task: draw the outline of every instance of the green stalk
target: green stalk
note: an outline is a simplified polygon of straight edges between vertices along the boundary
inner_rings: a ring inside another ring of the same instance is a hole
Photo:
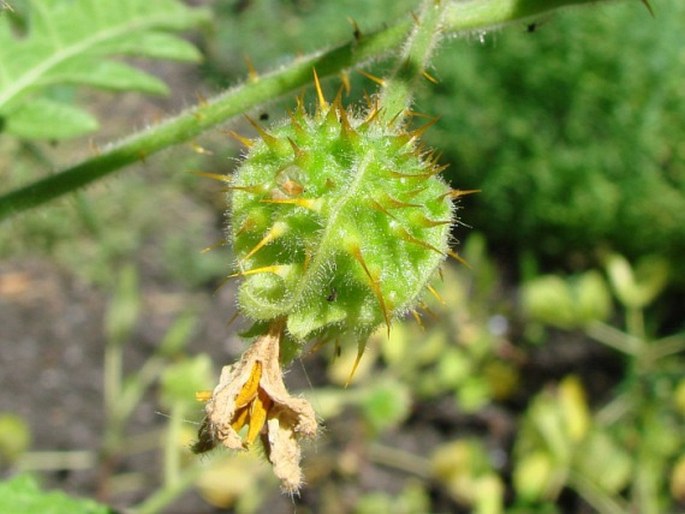
[[[628,512],[628,506],[618,498],[614,498],[609,495],[599,487],[591,480],[586,479],[583,475],[572,471],[568,478],[569,485],[593,507],[598,512],[605,514],[624,514]]]
[[[72,192],[100,178],[134,163],[139,162],[166,148],[189,140],[208,129],[256,106],[292,92],[312,82],[312,69],[316,68],[320,77],[331,76],[345,69],[360,65],[394,50],[401,44],[412,25],[412,20],[408,18],[394,25],[329,50],[318,52],[294,61],[289,65],[229,90],[208,101],[189,108],[178,115],[116,143],[102,152],[60,172],[0,196],[0,221],[20,212],[43,204],[67,193]],[[465,2],[450,1],[445,8],[444,29],[446,33],[486,30],[517,22],[567,6],[589,4],[592,0],[473,0]]]
[[[116,452],[121,440],[122,421],[120,413],[119,402],[122,389],[123,357],[123,345],[116,342],[109,341],[105,346],[104,367],[103,375],[104,381],[104,402],[106,421],[105,425],[104,446],[104,451],[107,456]]]
[[[172,407],[164,445],[164,488],[173,488],[178,485],[181,475],[181,455],[178,446],[178,442],[180,439],[180,435],[184,421],[185,408],[183,402],[176,402]]]
[[[586,327],[585,332],[589,337],[611,348],[633,357],[637,356],[640,350],[642,344],[640,340],[632,335],[619,330],[611,326],[601,322],[595,321],[590,324]]]
[[[425,73],[433,52],[442,33],[441,21],[446,10],[446,1],[424,0],[420,18],[413,27],[397,65],[390,76],[384,80],[379,98],[380,106],[383,110],[381,114],[388,122],[398,116],[402,118],[411,105],[413,94],[416,89],[416,84]]]
[[[143,502],[136,507],[131,508],[130,512],[134,514],[155,514],[160,512],[193,485],[201,474],[207,469],[206,464],[198,462],[190,467],[183,470],[173,485],[165,485],[154,493],[146,498]]]

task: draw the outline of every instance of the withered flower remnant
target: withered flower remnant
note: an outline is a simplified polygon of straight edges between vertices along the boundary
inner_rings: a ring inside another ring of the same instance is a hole
[[[282,319],[272,323],[268,333],[257,338],[238,363],[223,367],[218,386],[214,390],[205,407],[206,415],[199,433],[199,440],[192,448],[195,453],[204,453],[220,443],[233,450],[248,449],[259,436],[276,475],[280,479],[284,492],[297,493],[302,483],[302,472],[299,464],[301,455],[299,439],[315,437],[317,430],[317,421],[313,408],[306,399],[291,396],[286,389],[279,360],[279,349],[284,327]]]

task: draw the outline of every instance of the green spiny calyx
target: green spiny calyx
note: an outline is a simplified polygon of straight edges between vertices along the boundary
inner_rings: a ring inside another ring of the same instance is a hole
[[[339,99],[328,105],[317,83],[319,102],[316,114],[308,115],[300,103],[289,119],[267,130],[255,125],[260,137],[246,142],[249,150],[229,184],[231,235],[239,276],[243,278],[239,291],[239,306],[250,319],[266,322],[285,317],[289,334],[301,342],[315,335],[327,337],[353,333],[362,339],[384,322],[389,328],[392,319],[412,309],[443,259],[449,254],[449,235],[454,213],[451,199],[460,193],[452,190],[438,176],[441,170],[431,153],[422,149],[417,140],[424,129],[407,132],[399,121],[386,122],[375,105],[363,117],[344,110]]]

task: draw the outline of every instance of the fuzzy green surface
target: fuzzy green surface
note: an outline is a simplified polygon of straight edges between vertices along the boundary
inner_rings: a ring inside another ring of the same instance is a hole
[[[314,335],[333,336],[349,332],[364,337],[381,324],[412,308],[447,253],[453,212],[450,189],[437,175],[437,166],[430,156],[416,149],[414,138],[402,130],[378,121],[354,117],[334,105],[310,117],[301,108],[286,122],[269,129],[268,135],[256,140],[232,180],[230,198],[231,235],[239,273],[243,278],[239,291],[239,304],[244,314],[255,320],[265,321],[286,315],[288,332],[297,340],[304,340]]]

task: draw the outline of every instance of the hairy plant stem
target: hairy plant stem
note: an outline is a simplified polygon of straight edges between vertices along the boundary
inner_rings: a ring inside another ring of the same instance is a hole
[[[164,149],[191,139],[206,130],[239,114],[311,83],[311,72],[314,67],[320,77],[330,76],[350,67],[362,65],[372,59],[397,49],[412,26],[411,17],[396,24],[329,50],[318,52],[294,61],[285,67],[246,82],[211,99],[191,107],[174,117],[135,134],[105,149],[96,155],[60,172],[0,196],[0,221],[12,215],[43,204],[67,193],[72,192],[102,177],[136,162],[144,162],[146,158]],[[567,6],[597,3],[590,0],[473,0],[462,2],[444,0],[446,4],[443,25],[445,33],[453,33],[486,30],[521,21]]]
[[[442,33],[441,21],[446,10],[447,1],[424,0],[420,17],[413,28],[406,42],[402,53],[392,74],[384,80],[379,97],[379,103],[383,111],[379,114],[387,121],[395,120],[399,116],[398,122],[403,118],[410,107],[417,83],[423,76],[428,78],[426,68],[429,63],[434,50]]]

